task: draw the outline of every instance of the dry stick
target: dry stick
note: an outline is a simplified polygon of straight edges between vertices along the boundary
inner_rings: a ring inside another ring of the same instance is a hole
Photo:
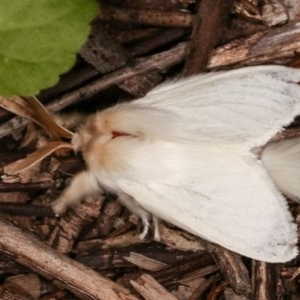
[[[0,192],[8,192],[23,191],[27,192],[38,191],[50,188],[55,186],[55,182],[50,180],[48,181],[33,182],[27,183],[19,183],[21,182],[10,183],[0,182]]]
[[[197,16],[191,38],[188,51],[187,59],[184,71],[184,75],[187,76],[199,73],[205,71],[208,61],[215,46],[218,40],[219,36],[219,32],[225,15],[230,12],[228,2],[227,0],[217,0],[213,1],[209,0],[202,0],[199,6]]]
[[[10,256],[18,263],[31,269],[37,273],[56,283],[74,293],[82,299],[107,300],[113,300],[126,299],[137,300],[134,296],[130,295],[130,291],[118,284],[111,281],[81,264],[59,253],[47,246],[32,235],[23,231],[7,222],[0,220],[1,235],[0,242],[0,251]]]
[[[142,41],[152,37],[161,32],[162,32],[162,28],[151,27],[147,28],[141,27],[134,29],[126,30],[126,28],[119,28],[109,27],[108,31],[109,31],[110,36],[120,43],[124,45],[132,45],[136,43],[140,43]]]
[[[146,0],[148,1],[142,0],[134,0],[136,1],[128,0],[121,0],[123,1],[115,0],[110,0],[109,3],[114,6],[120,5],[120,1],[122,3],[122,7],[127,7],[132,9],[134,8],[139,9],[144,8],[151,9],[149,8],[164,10],[172,10],[181,9],[186,7],[192,3],[196,1],[197,0]]]
[[[62,94],[74,89],[78,87],[78,86],[82,86],[87,82],[92,80],[99,76],[99,72],[93,68],[94,67],[88,65],[78,70],[74,70],[65,74],[61,75],[59,82],[53,87],[49,88],[50,89],[42,90],[37,96],[38,99],[42,101],[47,99],[47,100],[55,98],[58,94]]]
[[[134,24],[141,24],[153,26],[167,27],[191,28],[193,23],[194,16],[188,13],[172,11],[149,10],[131,9],[116,8],[111,6],[101,6],[101,9],[97,19],[107,22],[124,22]]]
[[[160,30],[154,36],[149,38],[134,45],[129,47],[129,51],[134,55],[132,56],[139,56],[147,54],[152,51],[167,44],[175,41],[180,39],[181,38],[186,34],[190,31],[189,30],[178,28],[174,28],[170,29]]]
[[[252,260],[252,285],[253,287],[252,300],[261,300],[259,299],[267,300],[271,300],[276,299],[276,291],[278,275],[278,265]]]
[[[15,203],[5,202],[1,202],[0,205],[0,213],[5,213],[11,215],[26,216],[31,217],[35,216],[38,217],[53,217],[55,216],[53,210],[49,207],[34,205]]]

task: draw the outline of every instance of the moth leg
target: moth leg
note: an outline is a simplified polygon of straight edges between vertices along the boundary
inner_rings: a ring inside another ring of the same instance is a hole
[[[159,220],[160,222],[159,218],[153,215],[152,214],[152,218],[154,226],[154,240],[158,242],[161,241],[161,237],[159,227]]]
[[[125,193],[121,192],[118,193],[119,200],[125,207],[138,216],[139,216],[142,221],[143,225],[143,230],[139,237],[141,238],[139,239],[144,239],[146,236],[148,232],[149,228],[149,220],[151,216],[151,214],[147,211],[138,205],[134,199],[134,198]]]
[[[60,215],[64,213],[67,209],[67,208],[76,204],[86,196],[102,192],[100,187],[95,177],[91,173],[84,171],[76,175],[75,175],[70,184],[62,193],[57,200],[55,200],[51,205],[53,210],[56,215]]]

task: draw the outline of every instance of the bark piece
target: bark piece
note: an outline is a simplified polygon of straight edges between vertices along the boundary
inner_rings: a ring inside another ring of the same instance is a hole
[[[137,253],[131,252],[129,255],[129,256],[123,258],[125,259],[135,265],[136,265],[145,270],[152,271],[157,271],[163,269],[168,265],[164,263],[159,261],[158,261]]]
[[[120,68],[126,64],[131,58],[130,53],[122,46],[116,42],[107,34],[104,31],[94,27],[93,25],[92,29],[92,33],[88,40],[82,48],[80,53],[83,58],[92,65],[100,72],[104,74]],[[141,97],[155,85],[162,80],[160,76],[157,72],[151,72],[132,77],[118,84],[120,88],[135,97]]]
[[[159,225],[159,229],[161,238],[161,242],[168,246],[168,247],[183,250],[200,251],[205,249],[205,242],[204,242],[199,238],[187,232],[181,230],[171,229],[162,223]]]
[[[241,294],[247,296],[251,293],[251,289],[249,273],[242,260],[240,255],[237,254],[220,246],[213,244],[208,243],[207,246],[208,250],[212,255],[216,263],[220,268],[220,269],[229,283],[236,293]]]
[[[213,54],[208,65],[208,68],[219,68],[223,66],[231,66],[229,65],[241,66],[273,62],[277,59],[285,59],[294,57],[294,53],[299,50],[300,44],[300,23],[293,24],[260,32],[247,37],[235,40],[216,49]]]
[[[155,300],[159,299],[170,300],[177,300],[177,298],[170,293],[160,284],[151,276],[147,274],[141,275],[138,279],[130,281],[131,285],[143,296],[145,300]]]
[[[49,244],[61,253],[68,253],[72,251],[75,241],[79,235],[82,229],[89,224],[99,215],[104,199],[104,198],[100,196],[98,197],[87,197],[84,202],[71,210],[60,219],[57,226],[54,229],[48,240],[48,244]]]
[[[252,260],[252,283],[253,289],[252,300],[261,300],[259,299],[267,300],[271,300],[276,299],[277,291],[277,285],[278,269],[276,264],[272,264],[258,261]]]
[[[287,8],[283,3],[281,0],[265,0],[265,4],[262,7],[262,22],[268,26],[273,26],[286,23],[289,20]]]
[[[256,0],[235,0],[232,8],[233,13],[237,14],[248,20],[253,21],[261,21],[262,18],[261,15],[260,11],[258,7],[258,1]]]
[[[250,298],[246,297],[245,296],[236,294],[231,288],[227,288],[224,292],[224,294],[225,300],[250,300]]]
[[[220,281],[221,277],[219,273],[213,276],[203,282],[201,282],[190,297],[189,300],[192,300],[203,299],[207,291]],[[209,297],[208,299],[210,299]]]
[[[36,300],[40,299],[41,293],[41,283],[39,277],[35,274],[29,274],[23,275],[19,275],[8,277],[5,282],[3,288],[4,289],[3,294],[5,295],[1,295],[1,299],[4,300],[6,299],[5,297],[8,296],[8,293],[13,291],[15,295],[14,294],[14,298],[7,298],[8,299],[15,300],[19,299],[20,300],[30,299],[28,300]]]

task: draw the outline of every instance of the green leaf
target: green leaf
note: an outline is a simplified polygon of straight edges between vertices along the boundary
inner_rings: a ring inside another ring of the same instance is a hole
[[[61,74],[71,68],[75,61],[76,54],[87,38],[90,31],[89,24],[97,13],[98,9],[97,3],[93,0],[0,0],[0,94],[7,97],[14,95],[19,95],[28,96],[37,94],[40,89],[46,88],[56,84]]]

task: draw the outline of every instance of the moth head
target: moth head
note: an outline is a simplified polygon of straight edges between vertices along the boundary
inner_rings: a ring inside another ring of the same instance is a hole
[[[112,135],[105,121],[101,119],[99,115],[94,115],[89,118],[86,122],[74,136],[73,135],[72,142],[75,151],[80,151],[85,152],[88,148],[91,143],[96,139],[103,144],[112,139]]]

